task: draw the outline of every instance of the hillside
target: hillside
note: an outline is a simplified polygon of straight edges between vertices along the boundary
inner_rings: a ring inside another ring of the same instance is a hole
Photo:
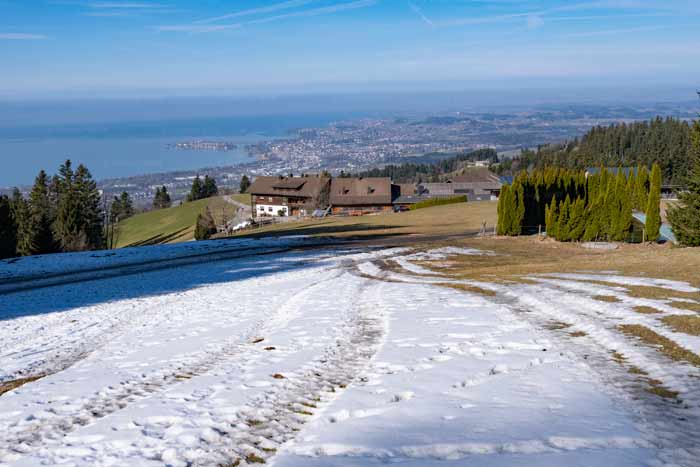
[[[643,165],[649,167],[656,162],[661,166],[664,182],[677,185],[683,185],[691,164],[688,156],[691,144],[690,130],[691,126],[688,122],[671,118],[664,119],[658,117],[650,121],[594,127],[580,139],[574,139],[563,143],[540,146],[536,151],[526,150],[512,160],[502,161],[499,170],[505,173],[513,173],[528,167],[543,168],[549,166],[579,169],[590,167],[606,166],[610,167]]]
[[[216,222],[220,223],[224,216],[227,220],[234,214],[236,207],[221,197],[215,197],[182,204],[166,209],[151,211],[134,216],[119,223],[118,230],[117,247],[152,245],[188,241],[194,239],[194,226],[198,214],[208,206]],[[243,203],[249,204],[250,200],[249,195],[231,195],[233,199]]]

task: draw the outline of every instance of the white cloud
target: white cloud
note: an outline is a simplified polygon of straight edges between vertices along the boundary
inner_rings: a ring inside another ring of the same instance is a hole
[[[196,24],[216,22],[237,17],[248,16],[265,13],[271,13],[276,11],[304,6],[318,0],[290,0],[284,2],[278,3],[264,7],[254,8],[206,19],[195,21]]]

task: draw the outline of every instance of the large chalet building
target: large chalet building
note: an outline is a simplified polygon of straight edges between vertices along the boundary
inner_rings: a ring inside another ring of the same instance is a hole
[[[251,194],[252,208],[255,216],[261,217],[270,216],[302,216],[311,215],[315,209],[322,207],[326,204],[328,191],[331,178],[313,175],[300,177],[266,176],[257,177],[247,191]]]
[[[475,169],[464,173],[444,183],[396,184],[388,177],[377,177],[333,178],[315,175],[297,177],[273,176],[258,176],[249,189],[254,217],[309,216],[317,210],[322,209],[337,215],[356,215],[403,210],[418,202],[432,198],[451,197],[465,194],[470,201],[492,200],[498,197],[502,183],[497,176],[486,169]]]

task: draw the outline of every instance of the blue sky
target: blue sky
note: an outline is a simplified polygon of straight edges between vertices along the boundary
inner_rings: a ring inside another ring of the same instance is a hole
[[[700,0],[601,0],[597,1],[511,0],[268,0],[264,1],[104,0],[0,0],[0,96],[104,95],[233,94],[317,90],[461,88],[531,86],[661,85],[665,83],[700,84]]]

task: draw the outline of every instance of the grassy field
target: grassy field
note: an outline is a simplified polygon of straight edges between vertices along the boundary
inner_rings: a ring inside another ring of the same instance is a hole
[[[319,236],[371,238],[389,238],[397,236],[448,236],[478,233],[484,221],[492,232],[497,219],[496,202],[486,201],[439,206],[412,211],[355,217],[334,217],[271,225],[257,230],[242,232],[242,236],[306,235]]]
[[[222,222],[222,218],[229,219],[235,214],[236,207],[225,201],[222,196],[208,199],[200,200],[165,209],[139,214],[119,223],[118,228],[117,248],[179,242],[193,240],[194,226],[198,214],[208,206],[217,224]],[[247,204],[251,201],[248,195],[231,195],[234,199]]]

